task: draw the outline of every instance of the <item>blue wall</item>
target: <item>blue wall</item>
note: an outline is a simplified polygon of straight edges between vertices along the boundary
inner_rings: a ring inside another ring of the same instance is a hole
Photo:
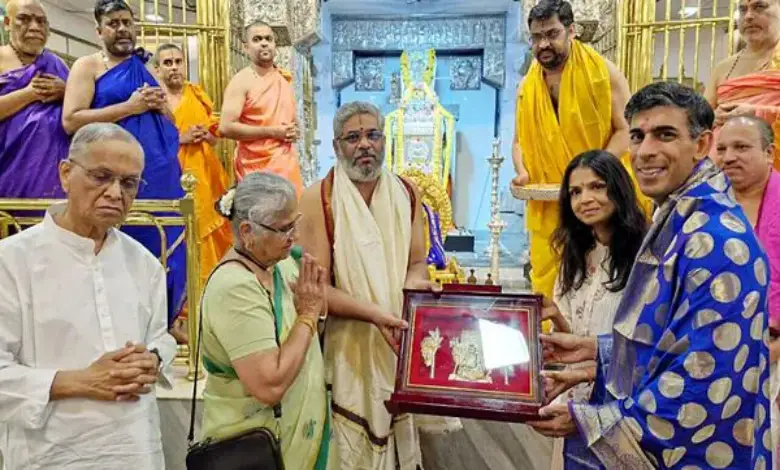
[[[454,186],[453,196],[455,225],[470,228],[477,226],[484,226],[489,220],[489,202],[480,204],[483,194],[489,195],[489,168],[484,159],[491,153],[496,119],[496,89],[483,83],[480,90],[456,91],[450,90],[450,65],[453,60],[453,56],[438,56],[437,61],[437,69],[435,88],[442,105],[457,105],[461,111],[455,127],[457,139],[452,158]],[[356,91],[354,83],[343,89],[340,96],[342,104],[359,100],[372,102],[381,108],[386,113],[396,108],[389,103],[390,93],[390,75],[400,69],[400,59],[396,57],[388,57],[385,61],[385,91],[372,92]]]
[[[456,125],[458,137],[456,149],[459,156],[455,175],[456,185],[453,192],[456,223],[471,230],[482,231],[489,220],[490,204],[490,190],[489,169],[486,160],[492,150],[495,125],[496,90],[483,83],[479,91],[450,91],[449,86],[449,63],[452,58],[445,55],[438,58],[436,88],[442,104],[460,104],[460,118]],[[515,2],[507,12],[507,26],[506,79],[504,88],[499,90],[498,105],[500,110],[499,135],[502,141],[501,152],[506,159],[500,173],[500,190],[504,196],[508,196],[510,180],[515,176],[511,159],[516,91],[521,78],[519,74],[529,48],[524,40],[525,29],[521,22],[521,11],[520,2]],[[320,177],[324,176],[335,162],[332,147],[333,132],[332,121],[338,101],[338,91],[332,88],[330,63],[331,51],[331,24],[328,3],[323,3],[323,33],[325,40],[313,48],[313,60],[318,70],[317,83],[320,89],[316,94],[318,121],[317,137],[321,143],[317,150],[320,163]],[[399,69],[398,57],[386,59],[386,93],[355,92],[353,84],[341,91],[341,104],[357,99],[373,101],[383,109],[387,109],[387,99],[390,87],[390,74]],[[504,219],[508,224],[505,236],[524,237],[524,227],[520,216],[505,215]],[[518,212],[522,214],[522,206],[515,205]]]

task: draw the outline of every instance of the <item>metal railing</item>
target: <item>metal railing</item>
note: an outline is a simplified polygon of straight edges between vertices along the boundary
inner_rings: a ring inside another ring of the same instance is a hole
[[[635,91],[648,83],[659,80],[675,80],[689,85],[701,91],[716,64],[733,53],[735,41],[735,16],[736,0],[713,0],[705,4],[703,0],[682,0],[679,11],[673,11],[673,0],[620,0],[618,7],[618,59],[620,68],[627,76],[631,90]]]
[[[186,245],[186,284],[188,316],[188,379],[194,379],[197,334],[200,316],[199,303],[202,287],[200,283],[200,240],[197,229],[194,192],[197,182],[194,176],[186,174],[182,177],[182,187],[185,191],[185,196],[180,200],[136,200],[132,206],[124,225],[155,227],[161,234],[161,255],[159,259],[163,267],[167,267],[167,258],[181,242],[175,242],[169,248],[163,227],[180,226],[184,228],[184,241]],[[54,204],[65,201],[46,199],[18,199],[0,198],[0,239],[9,236],[12,228],[15,233],[41,222],[43,218],[42,212]]]
[[[184,53],[188,79],[201,85],[209,97],[213,100],[216,111],[220,110],[225,89],[231,76],[231,59],[230,46],[234,32],[231,28],[230,17],[231,2],[220,0],[196,0],[177,2],[162,0],[131,0],[130,5],[138,15],[138,45],[152,52],[162,43],[172,43],[180,46]],[[218,153],[231,182],[235,180],[232,163],[233,143],[223,139],[218,146]]]

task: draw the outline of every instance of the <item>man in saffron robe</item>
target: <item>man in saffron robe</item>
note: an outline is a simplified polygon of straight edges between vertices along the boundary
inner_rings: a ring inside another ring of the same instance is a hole
[[[625,79],[614,65],[600,56],[591,48],[574,39],[574,19],[571,4],[560,0],[543,0],[530,11],[528,20],[532,46],[536,59],[525,78],[518,97],[517,120],[513,158],[517,175],[511,184],[519,186],[530,184],[560,184],[566,167],[575,156],[587,150],[604,149],[623,159],[628,147],[628,127],[622,113],[630,93]],[[549,249],[549,239],[558,223],[559,213],[557,202],[529,201],[526,221],[530,237],[531,282],[534,290],[552,298],[558,263]],[[628,165],[627,155],[624,164]]]
[[[58,163],[67,156],[69,140],[61,125],[62,101],[69,70],[61,59],[45,48],[50,32],[46,14],[38,0],[13,0],[7,4],[8,10],[4,21],[10,37],[10,44],[0,47],[0,198],[56,198],[63,197],[58,175]]]
[[[183,171],[192,175],[198,180],[195,192],[196,202],[196,213],[200,243],[200,256],[201,286],[204,286],[210,272],[222,257],[232,246],[233,237],[229,222],[215,211],[215,202],[225,193],[228,184],[227,177],[214,149],[217,139],[216,133],[218,120],[212,115],[213,103],[200,86],[186,81],[183,74],[185,66],[183,51],[175,44],[164,44],[158,48],[155,57],[155,64],[165,90],[169,107],[173,112],[180,135],[179,161]]]
[[[138,199],[176,200],[184,196],[180,181],[181,173],[178,159],[179,137],[163,92],[156,78],[146,67],[149,56],[142,49],[136,50],[135,24],[130,7],[124,0],[98,0],[95,9],[96,28],[103,42],[103,51],[80,58],[74,64],[66,89],[63,111],[63,126],[68,133],[72,133],[87,124],[95,122],[115,122],[130,132],[141,144],[144,150],[146,163],[142,177],[145,183],[139,192]],[[169,323],[173,321],[184,304],[186,266],[183,227],[166,227]],[[126,227],[122,230],[143,244],[159,259],[163,248],[157,227],[142,226]]]
[[[715,110],[715,127],[716,140],[721,127],[729,117],[748,115],[762,118],[772,125],[776,136],[780,136],[780,0],[738,0],[737,27],[741,38],[745,43],[745,48],[724,60],[716,66],[705,91],[705,96]],[[780,156],[775,156],[774,168],[780,171]]]
[[[249,65],[233,77],[226,89],[219,128],[222,136],[236,140],[237,144],[234,164],[236,177],[240,180],[248,173],[258,171],[269,171],[288,179],[294,186],[300,197],[303,187],[296,143],[298,136],[295,99],[290,74],[277,68],[274,64],[276,46],[274,34],[270,26],[262,22],[255,22],[246,27],[244,49],[250,61]]]

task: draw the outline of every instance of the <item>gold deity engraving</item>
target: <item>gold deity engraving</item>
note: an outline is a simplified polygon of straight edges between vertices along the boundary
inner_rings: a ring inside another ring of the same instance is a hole
[[[479,332],[472,330],[466,330],[461,333],[460,338],[451,339],[450,343],[453,360],[455,364],[454,370],[449,376],[449,380],[453,380],[476,383],[492,383],[492,379],[489,374],[490,372],[485,366],[480,336]]]
[[[430,378],[433,379],[435,375],[435,357],[438,350],[440,349],[443,338],[441,336],[438,326],[435,330],[429,331],[427,336],[421,341],[421,350],[424,363],[430,370]]]

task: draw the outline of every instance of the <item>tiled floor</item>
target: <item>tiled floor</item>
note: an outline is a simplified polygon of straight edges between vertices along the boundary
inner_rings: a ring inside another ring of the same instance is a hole
[[[517,469],[540,470],[549,470],[551,463],[552,440],[541,436],[522,424],[492,422],[488,421],[463,420],[463,429],[449,434],[436,436],[421,434],[421,446],[425,470],[513,470]]]
[[[513,470],[517,469],[538,470],[549,470],[552,445],[550,440],[535,433],[527,427],[521,424],[468,420],[462,420],[463,429],[443,435],[421,433],[421,447],[425,470]],[[167,470],[185,470],[185,460],[187,447],[186,438],[189,423],[191,383],[183,379],[184,372],[180,369],[174,390],[161,393],[158,402],[160,412],[162,437]],[[202,417],[202,406],[198,406],[196,422],[198,425]]]
[[[463,428],[445,435],[421,433],[421,445],[425,470],[512,470],[516,469],[549,470],[552,447],[551,440],[543,437],[521,424],[468,420],[462,420]],[[186,453],[186,428],[189,417],[189,383],[181,382],[175,391],[162,394],[159,401],[167,469],[171,470],[184,469],[184,457]],[[505,292],[528,292],[530,286],[525,277],[524,270],[527,242],[525,234],[521,232],[507,232],[502,235],[502,243],[510,253],[501,257],[499,282],[503,285]],[[475,251],[471,253],[447,253],[457,258],[460,265],[465,268],[468,274],[472,268],[480,284],[484,283],[489,269],[489,255],[485,252],[488,245],[488,231],[475,233]],[[186,394],[179,399],[174,398],[178,394]]]

